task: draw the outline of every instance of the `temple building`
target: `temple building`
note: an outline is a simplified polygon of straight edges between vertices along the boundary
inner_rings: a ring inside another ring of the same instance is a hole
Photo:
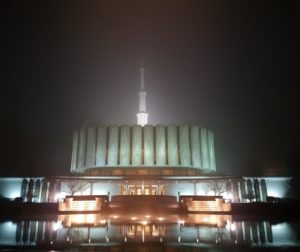
[[[26,206],[56,206],[55,215],[50,218],[4,222],[0,223],[0,244],[15,246],[45,246],[51,250],[55,248],[61,249],[75,246],[116,246],[115,251],[123,251],[122,246],[136,246],[141,243],[150,242],[151,251],[162,251],[159,244],[164,243],[168,251],[180,251],[173,244],[196,247],[209,248],[218,243],[229,244],[234,246],[238,244],[254,246],[281,244],[288,244],[292,228],[286,225],[275,225],[267,221],[252,222],[248,220],[243,221],[230,214],[233,203],[262,202],[285,197],[290,177],[266,177],[222,176],[216,174],[218,162],[215,154],[214,133],[204,126],[183,124],[177,125],[148,125],[149,116],[146,108],[145,69],[142,65],[140,74],[139,108],[136,125],[105,125],[89,126],[74,132],[69,176],[35,177],[0,177],[0,191],[3,202],[8,200],[17,202],[55,203],[57,204],[22,204]]]
[[[214,133],[209,129],[203,126],[182,124],[178,125],[154,125],[148,124],[148,116],[146,104],[145,69],[142,65],[140,71],[139,110],[137,114],[137,125],[104,125],[90,126],[80,129],[74,133],[73,138],[72,155],[69,176],[43,177],[20,177],[0,178],[0,189],[2,197],[14,199],[20,197],[25,201],[40,202],[55,202],[68,195],[109,195],[109,201],[115,196],[126,195],[165,195],[177,197],[186,195],[203,196],[220,196],[231,202],[241,202],[266,201],[268,197],[285,197],[289,177],[264,177],[222,176],[216,175],[218,161],[215,154]],[[84,184],[80,190],[70,191],[70,183]]]

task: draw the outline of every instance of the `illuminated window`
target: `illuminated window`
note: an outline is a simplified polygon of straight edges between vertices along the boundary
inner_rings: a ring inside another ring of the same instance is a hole
[[[159,229],[154,225],[152,225],[152,236],[154,237],[158,237],[159,235]]]
[[[136,192],[137,195],[142,195],[142,189],[139,187],[137,187]]]

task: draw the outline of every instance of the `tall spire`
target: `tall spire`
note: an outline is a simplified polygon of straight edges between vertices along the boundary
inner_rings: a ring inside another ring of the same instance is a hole
[[[140,64],[140,89],[141,91],[145,89],[145,85],[144,78],[145,69],[143,65],[143,61],[141,59]]]
[[[146,94],[147,94],[145,90],[145,79],[144,81],[145,68],[144,68],[142,60],[141,59],[140,66],[140,82],[139,101],[139,112],[137,115],[137,124],[143,126],[147,124],[148,122],[148,115],[146,112]]]

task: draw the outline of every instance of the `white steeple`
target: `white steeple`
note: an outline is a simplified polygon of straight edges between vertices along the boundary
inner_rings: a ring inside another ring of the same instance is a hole
[[[147,124],[148,122],[148,115],[146,112],[146,97],[145,84],[144,77],[145,69],[141,60],[140,73],[140,82],[139,101],[139,112],[137,115],[137,124],[143,126]]]

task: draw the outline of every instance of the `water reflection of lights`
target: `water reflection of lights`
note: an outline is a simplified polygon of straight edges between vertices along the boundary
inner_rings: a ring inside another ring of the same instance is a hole
[[[210,223],[215,224],[213,223],[217,223],[217,217],[214,215],[210,215]]]
[[[107,221],[104,219],[102,220],[100,220],[99,223],[102,224],[106,224]]]
[[[224,227],[226,222],[231,220],[231,216],[227,215],[220,215],[202,214],[189,214],[186,220],[185,219],[186,223],[191,224],[201,225],[202,224],[212,226],[218,225],[216,226],[220,227]],[[228,228],[230,228],[229,226]]]
[[[78,223],[79,224],[84,223],[85,218],[84,215],[85,214],[79,214],[81,215],[77,215],[73,216],[72,221],[74,223]]]
[[[142,233],[142,241],[144,244],[145,238],[145,230],[143,226]]]
[[[80,224],[94,224],[96,219],[96,216],[93,214],[79,214],[77,215],[72,215],[71,218],[71,223]]]
[[[52,230],[55,231],[56,231],[62,227],[62,225],[60,221],[56,222],[54,222],[52,226]]]
[[[125,224],[129,222],[133,224],[136,223],[145,225],[149,224],[162,223],[160,224],[169,223],[176,223],[181,226],[190,225],[199,225],[212,226],[225,227],[225,223],[227,231],[231,231],[235,228],[232,224],[232,220],[231,216],[223,215],[195,214],[188,214],[187,216],[173,215],[160,216],[140,215],[121,215],[115,214],[106,216],[101,214],[73,214],[69,215],[58,215],[58,223],[53,223],[51,229],[55,231],[63,225],[68,227],[74,225],[89,225],[87,226],[109,225],[110,220],[114,224]]]
[[[192,214],[183,214],[185,215],[160,213],[156,215],[152,213],[150,218],[146,218],[146,214],[139,214],[134,213],[124,214],[116,212],[107,214],[104,212],[100,214],[81,214],[59,215],[59,219],[55,222],[46,220],[41,222],[32,221],[29,225],[24,222],[20,224],[21,230],[20,244],[25,242],[23,237],[27,237],[27,245],[34,226],[35,235],[37,240],[34,242],[42,242],[51,247],[51,241],[56,246],[63,243],[69,246],[82,243],[88,246],[98,246],[99,243],[104,246],[117,243],[122,244],[133,244],[133,242],[162,243],[177,245],[188,244],[199,247],[206,246],[218,246],[225,244],[234,247],[240,244],[259,245],[261,236],[268,240],[268,234],[272,238],[281,239],[286,234],[286,230],[282,228],[284,224],[273,225],[269,232],[267,228],[268,223],[263,221],[263,228],[262,232],[258,225],[255,226],[248,220],[241,222],[237,220],[232,220],[232,216],[226,215]],[[5,237],[4,233],[8,231],[6,225],[0,230],[0,237]],[[85,225],[85,223],[93,221],[92,225]],[[13,241],[15,241],[15,233],[12,233]],[[111,222],[116,216],[118,216],[117,220]],[[132,217],[138,219],[135,221],[131,221]],[[8,221],[8,226],[14,224]],[[256,242],[252,239],[257,237]],[[207,222],[202,221],[205,218]]]
[[[235,231],[236,230],[236,226],[235,223],[231,223],[230,227],[231,231]]]
[[[91,223],[95,222],[95,215],[88,215],[87,214],[86,219],[88,223]]]
[[[229,221],[226,223],[226,229],[229,231],[235,231],[236,229],[236,224]]]

